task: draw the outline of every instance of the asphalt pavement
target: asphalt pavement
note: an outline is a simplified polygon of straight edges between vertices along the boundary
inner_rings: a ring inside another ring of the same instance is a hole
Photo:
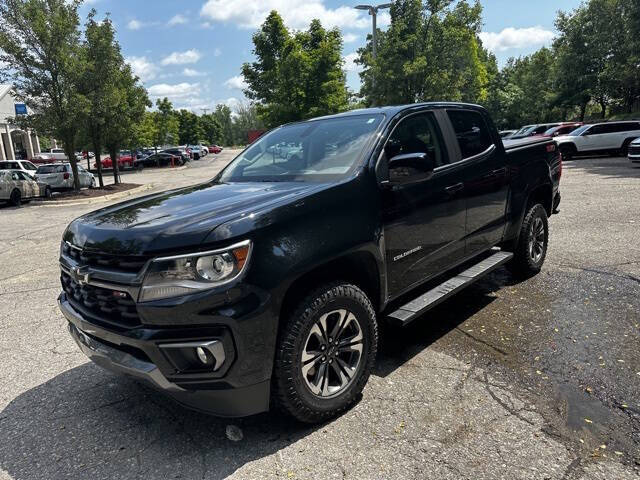
[[[253,478],[318,479],[638,479],[640,473],[640,167],[632,167],[624,158],[579,159],[564,164],[561,213],[552,217],[549,253],[541,274],[519,283],[502,268],[402,330],[391,330],[360,402],[339,418],[318,426],[300,425],[273,412],[243,419],[220,419],[189,411],[133,380],[115,376],[88,362],[66,332],[66,322],[55,305],[60,288],[57,258],[62,231],[73,218],[102,205],[0,207],[0,461],[0,479],[186,479]],[[123,182],[153,183],[156,191],[206,181],[231,159],[234,152],[226,151],[173,171],[165,169],[125,173]]]

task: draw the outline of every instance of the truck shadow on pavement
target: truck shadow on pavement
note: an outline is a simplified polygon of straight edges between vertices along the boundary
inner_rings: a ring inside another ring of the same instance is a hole
[[[251,462],[280,451],[300,439],[326,427],[322,425],[306,426],[276,413],[267,413],[242,419],[226,419],[213,417],[188,410],[146,386],[128,378],[112,375],[89,362],[65,372],[15,398],[0,413],[0,468],[16,480],[76,478],[147,478],[160,479],[175,478],[188,479],[195,478],[222,479]],[[385,377],[492,302],[491,292],[508,282],[504,276],[495,277],[495,272],[488,281],[484,280],[471,287],[454,301],[444,303],[406,329],[385,331],[387,341],[381,350],[373,376]]]

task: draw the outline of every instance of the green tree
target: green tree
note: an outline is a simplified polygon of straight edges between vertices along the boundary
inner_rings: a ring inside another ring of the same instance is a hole
[[[198,144],[205,134],[200,123],[198,116],[192,112],[185,109],[180,109],[176,114],[178,121],[178,143],[183,144]]]
[[[134,132],[135,145],[141,147],[155,146],[154,143],[157,136],[157,127],[155,117],[154,119],[155,112],[145,111],[140,121],[135,125]]]
[[[245,102],[238,105],[235,110],[235,115],[233,118],[233,144],[238,145],[246,143],[248,139],[248,133],[252,130],[261,130],[265,127],[263,122],[259,116],[255,105],[254,105]]]
[[[85,69],[84,60],[81,50],[78,11],[80,0],[0,0],[0,61],[8,62],[10,69],[9,76],[18,97],[25,101],[32,113],[24,121],[41,134],[49,135],[62,141],[67,156],[71,164],[74,177],[74,188],[79,191],[79,179],[75,154],[76,137],[87,109],[87,100],[79,90],[80,78]]]
[[[89,105],[83,130],[95,153],[100,187],[104,187],[100,157],[103,146],[106,124],[112,114],[113,100],[116,95],[117,79],[123,64],[123,60],[119,46],[115,39],[115,32],[112,23],[108,17],[101,21],[96,21],[96,12],[93,8],[87,19],[85,34],[84,52],[86,61],[86,67],[81,78],[81,91],[88,99]]]
[[[156,136],[153,143],[157,151],[157,146],[161,146],[169,144],[174,144],[178,141],[179,135],[179,122],[176,116],[171,103],[166,96],[165,98],[156,100],[156,106],[158,110],[154,116],[156,124],[155,132]]]
[[[258,32],[253,35],[254,51],[257,60],[251,64],[245,63],[242,68],[242,73],[248,85],[244,95],[256,102],[257,112],[268,127],[315,116],[334,113],[348,109],[348,94],[345,75],[342,69],[343,62],[341,56],[342,40],[340,33],[337,29],[325,30],[318,20],[313,20],[307,31],[291,33],[287,30],[278,12],[272,11],[267,18]]]
[[[112,162],[115,183],[120,183],[118,161],[119,150],[124,146],[130,147],[135,146],[137,127],[143,120],[146,108],[151,106],[146,89],[138,83],[138,78],[133,74],[129,65],[123,64],[115,80],[115,87],[109,115],[105,127],[105,143]]]
[[[220,122],[217,117],[213,114],[205,114],[199,117],[199,121],[203,134],[203,139],[210,144],[223,144],[222,137],[222,126]]]
[[[397,0],[390,8],[391,24],[387,31],[378,33],[377,57],[373,59],[370,36],[366,46],[360,49],[358,63],[363,66],[361,92],[367,105],[407,103],[442,99],[482,103],[488,100],[491,73],[496,71],[495,58],[484,49],[478,37],[481,27],[482,9],[478,1],[471,6],[467,1],[437,0]]]
[[[233,127],[232,112],[229,106],[222,104],[217,104],[215,110],[213,113],[214,116],[217,120],[221,127],[221,143],[226,146],[234,145],[233,131]]]

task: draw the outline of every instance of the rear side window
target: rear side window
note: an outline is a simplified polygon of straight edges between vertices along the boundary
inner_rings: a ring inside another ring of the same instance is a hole
[[[477,155],[488,149],[492,144],[488,128],[481,114],[477,112],[468,110],[448,110],[447,113],[454,129],[463,159]]]
[[[40,166],[36,172],[36,173],[41,174],[60,173],[64,173],[66,170],[64,165],[46,165],[44,166]]]

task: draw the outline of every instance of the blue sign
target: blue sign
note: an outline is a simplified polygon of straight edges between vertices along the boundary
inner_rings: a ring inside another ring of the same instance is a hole
[[[26,115],[27,113],[27,109],[26,104],[15,104],[15,111],[16,115]]]

